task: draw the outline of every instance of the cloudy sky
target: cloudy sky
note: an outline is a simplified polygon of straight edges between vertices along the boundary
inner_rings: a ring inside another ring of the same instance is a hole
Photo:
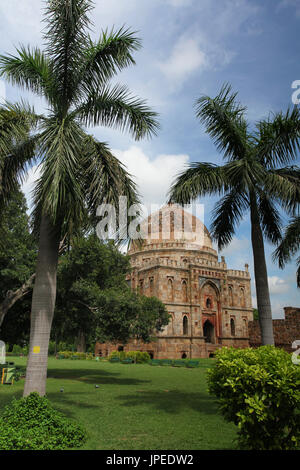
[[[91,131],[99,140],[106,141],[135,177],[145,204],[164,204],[169,186],[175,175],[189,162],[198,161],[222,163],[222,157],[217,151],[195,117],[194,106],[195,100],[203,94],[215,96],[224,82],[230,82],[248,111],[248,118],[251,124],[273,112],[286,109],[291,103],[293,81],[300,80],[300,45],[299,38],[300,16],[300,0],[172,0],[95,0],[95,8],[92,14],[95,38],[105,28],[118,28],[125,25],[135,31],[142,40],[143,48],[134,56],[138,65],[119,74],[118,81],[128,85],[132,93],[145,99],[160,115],[161,128],[157,137],[151,140],[136,143],[128,135],[99,127]],[[0,53],[12,53],[19,44],[42,45],[41,25],[43,0],[0,0],[0,20],[1,24]],[[287,305],[300,306],[300,295],[295,286],[295,263],[290,263],[283,272],[273,264],[271,258],[273,247],[266,243],[266,249],[271,296],[274,318],[283,317],[282,308]],[[243,270],[245,262],[249,263],[253,279],[253,265],[251,248],[249,219],[248,214],[239,227],[232,243],[223,253],[230,268]],[[40,100],[8,85],[0,84],[0,95],[12,102],[25,95],[38,110],[42,110],[44,105]],[[207,198],[201,202],[205,204],[205,224],[210,227],[210,213],[217,199]],[[28,198],[33,181],[37,174],[33,167],[23,188]],[[252,283],[253,305],[256,306],[254,282]]]

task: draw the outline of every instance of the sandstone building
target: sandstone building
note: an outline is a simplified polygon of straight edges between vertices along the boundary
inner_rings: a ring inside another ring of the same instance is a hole
[[[128,282],[132,288],[144,295],[158,297],[165,305],[171,316],[171,321],[152,343],[146,344],[135,340],[125,345],[97,344],[95,353],[104,356],[117,349],[147,351],[154,358],[191,358],[208,357],[214,354],[216,348],[223,346],[249,347],[248,323],[253,319],[253,311],[251,303],[250,278],[247,264],[244,271],[228,269],[224,257],[219,260],[218,253],[213,247],[209,232],[200,220],[181,209],[181,207],[166,206],[158,213],[149,217],[143,227],[148,237],[141,243],[132,243],[128,253],[131,259],[132,271],[128,277]]]

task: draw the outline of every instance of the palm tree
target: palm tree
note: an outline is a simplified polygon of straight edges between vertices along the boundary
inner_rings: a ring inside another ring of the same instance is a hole
[[[283,239],[273,255],[274,260],[278,260],[280,268],[284,268],[285,264],[295,255],[300,248],[300,216],[296,216],[292,218],[292,219],[287,227],[286,227]],[[296,261],[298,268],[296,273],[297,287],[300,288],[300,255]]]
[[[14,55],[0,56],[0,74],[11,83],[29,90],[46,99],[49,111],[47,115],[35,115],[33,110],[26,109],[20,104],[9,108],[17,114],[22,114],[36,124],[30,135],[35,148],[27,159],[22,158],[22,153],[9,157],[17,178],[35,158],[39,162],[41,174],[34,191],[33,227],[39,235],[38,257],[32,303],[31,320],[30,347],[24,392],[25,396],[34,391],[44,396],[46,388],[48,345],[55,304],[58,255],[60,240],[71,235],[83,225],[87,213],[94,215],[100,203],[115,203],[120,195],[127,196],[129,205],[138,201],[135,184],[123,166],[112,154],[106,144],[87,134],[85,128],[89,126],[108,126],[116,129],[129,131],[136,140],[154,135],[158,129],[157,114],[150,110],[144,101],[130,95],[126,87],[116,84],[112,86],[109,81],[121,70],[135,63],[131,54],[140,48],[140,41],[132,31],[123,28],[117,31],[104,31],[97,42],[92,40],[88,32],[90,26],[89,13],[92,8],[92,0],[46,0],[45,16],[45,50],[20,47]]]
[[[257,301],[263,344],[274,344],[272,322],[272,318],[264,244],[264,238],[273,243],[278,243],[281,239],[281,224],[277,201],[288,211],[293,211],[300,196],[300,190],[297,181],[300,172],[300,168],[286,166],[295,158],[299,147],[299,113],[297,109],[288,110],[286,114],[279,113],[268,119],[258,123],[252,133],[245,117],[245,109],[237,100],[237,94],[232,92],[230,86],[226,83],[215,98],[204,96],[196,101],[197,116],[206,127],[206,131],[213,139],[219,151],[223,153],[226,163],[221,166],[208,163],[194,163],[175,180],[170,191],[170,202],[186,204],[200,196],[216,194],[223,196],[216,205],[213,213],[212,236],[217,242],[220,250],[230,243],[239,223],[246,213],[250,210],[251,232]]]

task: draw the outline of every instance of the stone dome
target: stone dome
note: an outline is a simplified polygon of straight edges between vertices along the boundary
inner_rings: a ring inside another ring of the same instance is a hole
[[[184,210],[181,206],[174,204],[169,204],[164,206],[158,211],[152,214],[142,221],[141,226],[142,241],[135,241],[131,243],[129,251],[131,253],[140,249],[146,249],[154,244],[156,245],[174,243],[180,242],[185,249],[199,250],[205,248],[213,251],[212,241],[208,230],[198,217]]]

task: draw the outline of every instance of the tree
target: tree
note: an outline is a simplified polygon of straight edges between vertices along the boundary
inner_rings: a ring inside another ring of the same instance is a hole
[[[284,268],[285,264],[299,251],[300,245],[300,217],[298,216],[292,219],[287,227],[286,226],[284,237],[282,241],[274,253],[274,260],[278,260],[280,268]],[[296,279],[298,288],[300,288],[300,256],[296,260],[298,267],[296,274]]]
[[[38,256],[32,302],[30,343],[24,395],[36,391],[41,395],[45,395],[49,341],[56,296],[58,252],[60,240],[65,237],[69,237],[80,228],[85,220],[87,212],[95,214],[98,206],[103,203],[116,203],[120,195],[128,197],[128,205],[138,201],[135,185],[123,166],[112,154],[106,144],[87,134],[85,128],[92,125],[97,126],[103,125],[130,132],[136,140],[155,134],[158,127],[156,114],[148,108],[144,101],[131,97],[126,87],[118,85],[111,86],[110,81],[119,71],[135,63],[132,54],[142,45],[134,33],[123,28],[117,31],[103,31],[98,41],[93,41],[88,33],[90,25],[89,14],[92,8],[92,0],[47,0],[45,11],[44,50],[21,46],[14,55],[0,56],[0,72],[9,82],[30,90],[46,99],[49,111],[48,115],[35,115],[33,110],[20,104],[9,107],[8,111],[24,117],[35,125],[35,132],[30,133],[31,138],[25,142],[34,146],[30,156],[23,158],[20,152],[9,159],[15,170],[14,175],[25,169],[35,159],[39,159],[41,175],[35,187],[33,221],[35,231],[39,236]]]
[[[87,344],[93,344],[97,341],[118,341],[125,342],[134,337],[148,341],[154,330],[159,331],[169,322],[169,316],[164,305],[157,298],[149,298],[138,295],[130,290],[125,277],[131,268],[128,256],[121,253],[113,243],[103,243],[93,234],[86,237],[79,237],[73,241],[70,251],[61,256],[58,271],[58,292],[52,332],[53,338],[57,341],[68,341],[73,342],[77,337],[77,348],[78,352],[84,352]]]
[[[91,342],[95,340],[96,319],[95,314],[97,307],[97,299],[103,290],[114,287],[121,291],[128,288],[125,278],[126,274],[130,269],[129,257],[121,253],[113,243],[103,243],[93,233],[86,237],[82,236],[74,239],[69,251],[61,256],[58,268],[58,288],[52,335],[54,340],[63,341],[73,341],[77,337],[77,350],[81,352],[85,350],[86,341],[92,336]]]
[[[162,331],[164,327],[169,323],[170,317],[164,304],[158,298],[142,296],[132,291],[128,288],[122,291],[118,288],[112,288],[100,292],[97,302],[96,317],[96,340],[100,342],[116,342],[126,343],[131,339],[138,339],[147,343],[151,341],[155,333]]]
[[[266,120],[258,122],[253,133],[245,117],[245,109],[237,100],[237,93],[232,93],[230,85],[224,85],[218,95],[214,98],[204,96],[196,101],[197,118],[205,125],[207,133],[211,136],[219,151],[223,153],[226,163],[222,166],[206,163],[194,163],[176,179],[170,191],[170,201],[185,205],[199,196],[216,194],[223,196],[216,205],[213,213],[212,236],[217,242],[220,250],[230,243],[239,223],[246,213],[250,210],[251,235],[254,263],[257,305],[262,336],[262,344],[274,344],[271,307],[264,247],[264,237],[273,244],[281,241],[281,222],[277,202],[288,212],[293,212],[298,205],[300,194],[299,180],[300,168],[287,166],[297,155],[299,148],[299,109],[288,110],[285,114],[279,113]]]
[[[27,210],[25,198],[18,185],[17,188],[11,193],[9,205],[3,210],[0,225],[0,328],[2,325],[6,314],[18,301],[31,292],[34,278],[34,269],[36,261],[36,255],[37,249],[35,241],[30,231],[29,222],[29,218],[26,212]],[[15,309],[15,315],[22,314],[19,303]],[[1,335],[5,334],[2,327]]]

